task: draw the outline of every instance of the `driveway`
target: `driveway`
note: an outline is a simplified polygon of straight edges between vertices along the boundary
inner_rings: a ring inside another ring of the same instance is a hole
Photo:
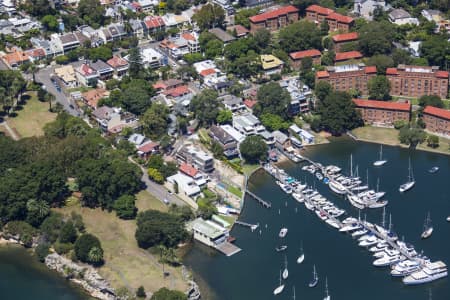
[[[74,116],[80,116],[80,112],[75,108],[76,106],[72,102],[68,96],[66,96],[63,90],[59,92],[51,81],[50,77],[53,72],[53,66],[52,66],[39,70],[36,74],[36,81],[44,85],[46,89],[50,94],[54,95],[57,102],[63,105],[65,111]],[[74,108],[70,107],[71,104]]]

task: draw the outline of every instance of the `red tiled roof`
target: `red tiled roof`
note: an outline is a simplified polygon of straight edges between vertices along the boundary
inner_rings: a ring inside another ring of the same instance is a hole
[[[307,8],[306,7],[306,11],[310,11],[315,12],[322,15],[328,15],[334,12],[333,10],[328,8],[322,7],[318,5],[312,5]]]
[[[388,102],[386,101],[372,100],[354,99],[353,100],[353,101],[357,107],[371,108],[380,109],[397,110],[406,111],[410,111],[411,108],[411,104],[409,103]]]
[[[32,49],[25,52],[26,54],[27,55],[34,58],[38,58],[45,57],[45,53],[44,49],[40,48],[35,48],[37,49]]]
[[[190,33],[188,32],[186,33],[184,33],[181,35],[185,40],[196,41],[195,37]]]
[[[255,23],[262,22],[266,20],[276,18],[282,15],[285,15],[291,13],[297,13],[300,11],[295,7],[291,5],[283,7],[271,11],[256,15],[249,18],[251,22]]]
[[[288,55],[293,59],[301,59],[305,57],[309,57],[320,56],[321,54],[321,52],[319,50],[315,49],[311,49],[307,50],[294,52],[292,52]]]
[[[216,70],[212,68],[208,69],[206,69],[200,72],[200,75],[204,77],[212,74],[216,73]]]
[[[114,68],[120,67],[128,65],[128,62],[124,59],[118,56],[113,56],[112,58],[107,61],[107,64]]]
[[[435,116],[448,120],[450,120],[450,111],[448,110],[435,107],[431,106],[426,106],[423,112],[426,114],[432,115]]]
[[[188,94],[191,92],[188,88],[187,86],[183,85],[184,86],[179,86],[175,88],[170,89],[162,93],[165,94],[167,96],[177,97]]]
[[[358,51],[351,51],[347,52],[340,52],[335,54],[335,61],[341,61],[353,59],[358,59],[363,57],[363,55]]]
[[[319,78],[329,77],[329,75],[328,71],[319,71],[316,73],[316,77]]]
[[[332,37],[333,41],[336,42],[344,42],[357,40],[359,36],[357,32],[352,32],[350,33],[338,34]]]
[[[79,70],[80,70],[80,73],[83,73],[81,74],[87,76],[92,74],[93,72],[94,74],[94,71],[90,66],[86,64],[82,64]]]
[[[153,83],[153,88],[157,90],[160,89],[165,89],[167,87],[165,83],[161,81],[156,82],[154,85]]]
[[[436,77],[441,78],[449,78],[449,72],[445,71],[437,71],[436,73]]]
[[[15,64],[20,64],[24,62],[29,60],[29,56],[23,52],[21,51],[17,51],[5,55],[4,54],[3,59],[11,66]]]
[[[364,70],[366,74],[375,73],[377,72],[376,66],[368,66],[364,68]]]
[[[244,106],[245,104],[248,108],[252,109],[255,106],[257,102],[256,100],[247,99],[245,100],[244,101]]]
[[[153,151],[159,144],[155,142],[148,142],[143,145],[141,145],[138,149],[138,151],[145,153],[149,153]]]
[[[148,29],[151,29],[165,26],[165,22],[164,21],[161,17],[157,16],[146,16],[148,17],[144,18],[144,23]]]
[[[191,177],[195,177],[198,173],[199,172],[195,167],[191,165],[186,163],[182,163],[179,168],[180,171],[185,174]]]
[[[237,37],[242,36],[250,32],[248,29],[243,26],[238,24],[233,27],[234,30],[236,30],[236,35],[239,36]]]
[[[386,71],[386,75],[398,75],[398,69],[396,68],[387,68]]]
[[[95,109],[96,109],[98,104],[99,100],[105,97],[109,96],[110,93],[104,89],[102,88],[97,88],[99,89],[95,89],[82,93],[82,96],[85,101],[87,104],[89,106]]]
[[[353,18],[346,16],[334,12],[330,14],[325,18],[335,20],[340,23],[350,24],[351,23],[354,21]]]

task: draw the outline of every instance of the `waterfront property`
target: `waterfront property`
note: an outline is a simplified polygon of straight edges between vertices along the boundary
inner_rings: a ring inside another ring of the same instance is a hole
[[[392,126],[397,121],[403,120],[408,121],[410,120],[411,110],[411,103],[398,103],[374,100],[352,99],[356,106],[356,109],[360,111],[362,119],[363,119],[365,124],[368,124],[382,126]]]
[[[180,163],[187,163],[192,165],[199,169],[200,171],[208,173],[214,171],[214,160],[212,156],[202,150],[198,149],[191,145],[184,146],[178,151],[176,156]]]
[[[398,65],[398,68],[387,68],[386,75],[391,84],[390,95],[400,96],[419,97],[426,95],[435,95],[445,99],[448,93],[449,77],[449,73],[446,71],[440,71],[438,66],[434,66],[430,67],[426,66],[418,66]]]
[[[316,83],[323,80],[331,84],[334,89],[340,91],[348,91],[352,89],[355,90],[360,91],[362,95],[368,95],[368,82],[372,77],[376,76],[377,71],[375,66],[366,66],[363,64],[358,64],[356,65],[349,65],[333,66],[329,67],[324,71],[320,71],[316,72]]]
[[[250,22],[250,31],[253,33],[259,29],[264,28],[270,31],[276,31],[294,22],[298,21],[299,15],[299,10],[295,7],[290,5],[284,7],[253,16],[249,18]]]
[[[447,137],[450,137],[450,111],[444,109],[438,108],[431,106],[427,106],[423,112],[423,120],[425,123],[427,131]]]

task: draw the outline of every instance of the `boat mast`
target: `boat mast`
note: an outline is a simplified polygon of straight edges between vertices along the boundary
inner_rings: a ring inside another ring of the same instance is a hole
[[[350,162],[350,176],[353,177],[353,162],[352,155],[351,153]]]
[[[385,207],[383,207],[382,220],[381,226],[384,228],[385,226],[385,220],[386,214]]]
[[[295,293],[295,286],[293,286],[293,300],[297,299],[296,298]]]
[[[392,221],[391,214],[390,212],[389,219],[389,231],[392,231],[392,225],[393,227]]]
[[[367,186],[369,186],[369,172],[367,168],[366,170],[366,176]]]
[[[326,279],[326,283],[325,281],[326,285],[325,283],[326,298],[327,297],[329,296],[328,285],[327,280],[327,276]]]
[[[382,158],[382,143],[380,146],[380,159],[379,159],[381,162]]]

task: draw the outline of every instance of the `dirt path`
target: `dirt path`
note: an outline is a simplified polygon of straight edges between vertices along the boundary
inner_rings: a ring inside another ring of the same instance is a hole
[[[9,135],[12,139],[16,140],[16,141],[20,139],[20,135],[19,137],[18,134],[12,129],[11,128],[5,120],[4,122],[0,124],[1,125],[7,130]]]

